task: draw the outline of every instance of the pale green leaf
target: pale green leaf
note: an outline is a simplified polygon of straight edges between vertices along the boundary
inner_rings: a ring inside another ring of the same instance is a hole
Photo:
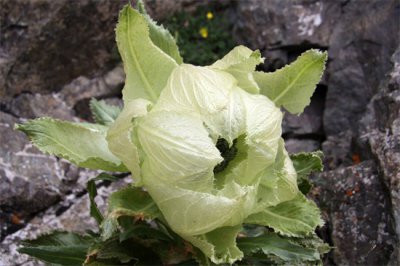
[[[21,253],[27,254],[45,262],[60,265],[82,265],[86,258],[86,253],[88,249],[93,242],[90,237],[77,235],[77,234],[66,232],[54,232],[49,234],[40,236],[36,239],[32,240],[27,240],[23,242],[23,246],[17,250]]]
[[[314,202],[306,198],[299,192],[295,199],[281,203],[275,206],[269,207],[258,213],[249,216],[245,221],[245,223],[262,225],[270,227],[280,234],[290,236],[298,236],[300,237],[309,235],[315,230],[318,225],[324,224],[320,217],[320,211]]]
[[[225,108],[229,101],[229,92],[235,87],[237,82],[233,76],[223,71],[213,69],[205,67],[199,67],[188,64],[182,64],[174,70],[169,78],[165,88],[162,93],[160,98],[153,110],[160,110],[182,112],[195,112],[201,115],[210,115],[221,111]]]
[[[168,55],[155,45],[153,43],[150,38],[149,28],[146,19],[137,11],[132,8],[127,4],[120,13],[119,20],[116,30],[116,36],[118,48],[124,63],[124,68],[126,76],[125,86],[123,90],[123,97],[125,101],[141,98],[147,99],[154,102],[158,99],[161,91],[165,86],[168,78],[173,70],[177,65],[174,59]]]
[[[137,8],[139,12],[143,15],[147,22],[149,27],[150,38],[152,42],[164,52],[174,59],[177,64],[182,64],[183,60],[179,53],[179,49],[173,37],[168,30],[163,27],[163,25],[157,25],[157,22],[152,19],[147,13],[144,4],[142,0],[138,0],[137,3]]]
[[[222,227],[214,230],[205,234],[194,236],[182,236],[184,238],[196,247],[200,249],[213,263],[219,264],[223,263],[227,263],[231,264],[238,260],[241,260],[243,256],[243,252],[237,247],[236,242],[236,238],[241,229],[241,226],[233,226],[231,227]]]
[[[238,152],[236,157],[230,162],[228,167],[225,171],[224,175],[226,179],[233,179],[238,183],[244,185],[249,185],[257,183],[260,177],[265,170],[274,163],[278,150],[282,128],[281,130],[282,113],[269,99],[262,95],[253,95],[243,91],[241,97],[244,103],[245,111],[245,136],[237,138]]]
[[[214,194],[211,192],[201,192],[180,188],[165,182],[159,181],[154,178],[151,184],[147,182],[146,174],[144,178],[145,185],[153,199],[157,204],[171,228],[180,235],[191,235],[204,234],[222,226],[233,226],[241,223],[251,209],[255,200],[256,190],[252,187],[240,187],[239,185],[229,184],[222,190]]]
[[[251,93],[259,93],[260,90],[253,76],[253,72],[255,71],[257,65],[264,62],[264,61],[259,50],[253,51],[248,48],[244,46],[237,46],[231,51],[221,59],[215,62],[211,67],[217,69],[224,70],[229,73],[233,75],[238,81],[238,86],[243,89]]]
[[[301,245],[295,243],[289,239],[281,237],[276,234],[272,233],[267,233],[266,235],[255,237],[251,237],[239,238],[237,241],[238,246],[244,253],[246,258],[250,258],[253,254],[260,253],[266,255],[272,255],[276,256],[282,260],[286,262],[290,262],[294,263],[296,262],[315,261],[320,261],[320,254],[316,248],[305,247]]]
[[[151,104],[148,100],[140,99],[134,99],[136,100],[126,101],[122,112],[110,127],[107,133],[107,140],[110,151],[121,160],[124,164],[131,172],[135,181],[135,185],[140,186],[141,184],[141,173],[140,164],[141,166],[140,149],[137,143],[133,137],[135,130],[133,120],[139,117],[147,115],[147,110]]]
[[[281,69],[271,73],[257,72],[254,73],[254,77],[261,90],[260,92],[275,102],[278,107],[282,106],[290,112],[294,114],[298,114],[302,113],[305,107],[309,105],[311,97],[315,89],[317,84],[320,80],[325,68],[325,63],[327,59],[327,53],[312,49],[302,54],[297,60]]]
[[[241,98],[241,90],[236,85],[237,82],[233,76],[223,71],[213,69],[205,67],[198,67],[191,65],[183,64],[173,71],[166,87],[162,93],[158,102],[153,110],[171,111],[183,113],[195,113],[200,116],[215,142],[220,137],[226,139],[231,146],[234,139],[244,132],[245,126],[245,115],[244,104]]]
[[[106,139],[106,133],[107,127],[99,125],[84,123],[75,123],[57,120],[50,118],[38,118],[40,119],[31,120],[23,124],[18,124],[15,128],[24,132],[39,149],[43,152],[62,157],[79,166],[94,169],[100,169],[108,171],[126,171],[125,167],[119,159],[110,152]]]
[[[210,138],[201,120],[197,117],[190,114],[177,113],[173,112],[152,112],[138,122],[138,137],[146,157],[145,159],[148,171],[147,176],[151,179],[163,180],[171,184],[177,185],[183,188],[190,188],[198,191],[212,188],[212,173],[213,169],[222,159],[219,152]]]
[[[121,110],[119,107],[106,104],[103,100],[97,101],[94,97],[90,102],[90,108],[94,119],[96,123],[107,126],[111,125],[115,120],[118,116],[120,114]]]
[[[297,180],[299,188],[303,194],[307,194],[312,186],[308,178],[311,172],[321,172],[323,169],[322,157],[323,153],[320,151],[310,153],[301,153],[289,155],[292,161],[297,173]]]
[[[282,202],[291,200],[296,197],[298,193],[297,180],[297,175],[289,156],[285,148],[283,139],[279,140],[279,145],[278,152],[274,164],[267,168],[262,174],[258,190],[259,206],[258,204],[257,210],[261,210],[269,206],[274,206]]]

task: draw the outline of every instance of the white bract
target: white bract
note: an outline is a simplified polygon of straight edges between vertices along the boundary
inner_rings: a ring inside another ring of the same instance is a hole
[[[136,186],[145,186],[168,224],[175,232],[198,248],[215,263],[231,263],[242,258],[243,254],[238,248],[235,240],[244,222],[269,226],[279,233],[290,236],[303,236],[309,234],[321,223],[318,208],[300,193],[297,186],[297,174],[281,139],[282,106],[292,113],[301,113],[309,101],[324,68],[326,54],[316,50],[306,51],[298,60],[282,69],[272,73],[255,72],[256,66],[264,61],[260,53],[240,45],[211,66],[201,67],[183,63],[173,39],[166,30],[156,24],[146,15],[127,6],[122,10],[116,31],[118,47],[124,63],[126,82],[123,90],[124,108],[110,126],[110,117],[107,117],[107,126],[90,127],[52,120],[46,128],[44,120],[32,121],[20,126],[43,151],[65,157],[78,165],[115,171],[129,169],[132,173]],[[62,139],[58,140],[62,147],[49,150],[51,140],[70,127],[78,135],[84,133],[90,137],[71,146]],[[101,143],[96,154],[96,143],[86,145],[100,137]]]

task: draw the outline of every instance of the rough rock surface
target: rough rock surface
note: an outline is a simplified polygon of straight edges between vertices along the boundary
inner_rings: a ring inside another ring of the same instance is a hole
[[[400,257],[399,241],[400,233],[400,68],[399,38],[400,3],[395,0],[349,0],[327,1],[308,0],[232,1],[218,0],[231,10],[234,34],[239,43],[261,51],[266,58],[265,70],[274,70],[293,60],[301,53],[310,48],[320,48],[329,51],[329,60],[326,72],[312,99],[311,104],[300,117],[287,114],[284,119],[283,130],[287,148],[292,153],[322,149],[325,155],[325,172],[314,178],[316,185],[312,194],[323,209],[326,220],[324,238],[337,248],[328,256],[326,264],[341,265],[398,264]],[[14,252],[21,238],[34,236],[48,230],[65,228],[80,231],[93,227],[93,221],[88,218],[87,201],[84,192],[85,181],[92,172],[86,172],[54,157],[44,155],[32,147],[21,133],[12,130],[14,123],[41,116],[47,116],[76,121],[83,119],[90,121],[87,104],[92,96],[117,104],[124,78],[114,41],[114,28],[120,7],[125,4],[126,0],[106,1],[88,0],[78,1],[22,0],[12,1],[0,0],[0,184],[0,226],[4,240],[0,245],[0,265],[39,265]],[[191,10],[209,1],[155,1],[149,0],[150,14],[160,20],[177,10]],[[115,188],[100,188],[108,192]]]
[[[91,0],[75,1],[58,1],[1,1],[1,20],[0,75],[4,78],[0,79],[0,93],[2,101],[22,92],[48,92],[59,90],[64,85],[80,75],[86,75],[91,76],[102,73],[110,69],[118,57],[116,53],[115,44],[114,27],[117,20],[119,10],[126,1],[95,1]]]
[[[314,182],[317,187],[314,191],[316,195],[317,201],[322,210],[327,214],[329,226],[332,231],[332,241],[335,247],[334,252],[334,261],[339,265],[386,265],[389,261],[396,242],[396,236],[391,225],[391,214],[387,211],[390,207],[390,200],[386,192],[385,187],[381,182],[377,168],[374,162],[371,160],[356,165],[325,172],[317,177]]]
[[[366,115],[362,118],[362,123],[359,130],[359,142],[361,147],[366,146],[369,150],[369,154],[378,164],[382,180],[389,194],[392,207],[392,212],[394,228],[399,242],[400,234],[400,46],[394,55],[392,59],[394,66],[390,74],[389,79],[381,84],[381,89],[372,99],[368,106]],[[400,260],[400,248],[398,244],[395,254],[393,256],[393,262]]]
[[[59,204],[50,208],[32,219],[26,227],[13,234],[6,237],[0,245],[0,252],[2,255],[0,258],[0,265],[45,265],[26,255],[19,254],[17,250],[20,242],[25,239],[33,239],[42,234],[49,233],[55,230],[66,231],[70,231],[83,234],[88,230],[96,231],[97,226],[95,220],[89,216],[89,199],[87,195],[79,196],[72,194]],[[109,187],[103,186],[98,189],[98,195],[95,200],[100,210],[105,213],[107,205],[107,199],[111,193],[129,184],[131,179],[128,177],[113,183]]]
[[[326,211],[328,233],[326,237],[337,249],[330,256],[329,264],[351,265],[358,264],[373,264],[382,265],[386,263],[397,265],[400,259],[399,252],[400,220],[399,216],[400,175],[399,84],[400,80],[399,59],[399,52],[395,52],[400,43],[400,2],[393,0],[373,0],[369,1],[355,0],[333,1],[300,0],[290,1],[264,1],[251,0],[243,2],[237,2],[235,10],[235,36],[239,42],[261,51],[266,59],[265,70],[274,70],[291,61],[302,52],[310,48],[317,48],[328,50],[329,56],[328,66],[321,84],[325,91],[312,99],[311,105],[302,116],[286,116],[284,122],[284,135],[287,140],[286,146],[292,152],[296,152],[300,149],[310,149],[317,142],[325,153],[325,172],[321,177],[330,179],[318,183],[316,189],[325,193],[320,203],[329,205]],[[346,191],[340,190],[339,184],[354,184],[362,181],[369,190],[359,190],[351,199],[346,197]],[[367,213],[374,218],[363,220],[362,212]],[[311,108],[315,101],[319,102],[323,108]],[[380,203],[373,193],[384,199]],[[371,182],[377,186],[371,186],[364,182]],[[322,128],[316,131],[319,122]],[[362,178],[352,175],[357,172]]]

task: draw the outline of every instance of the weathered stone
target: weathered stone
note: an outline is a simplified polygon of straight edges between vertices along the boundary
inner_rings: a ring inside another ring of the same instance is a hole
[[[299,115],[295,115],[285,112],[282,124],[283,135],[288,137],[305,136],[311,136],[316,138],[323,136],[322,119],[323,110],[323,106],[324,102],[320,97],[316,98],[317,97],[313,98],[309,106],[306,107],[303,113]]]
[[[90,217],[89,212],[90,203],[87,194],[78,198],[72,193],[63,201],[40,214],[30,221],[26,227],[13,234],[6,237],[0,245],[0,252],[2,255],[0,258],[0,265],[45,265],[28,256],[18,253],[17,249],[21,241],[25,239],[33,239],[43,234],[49,233],[54,230],[69,231],[83,234],[88,230],[97,231],[98,227],[94,219]],[[129,177],[113,183],[109,187],[103,186],[98,189],[98,195],[96,201],[100,210],[104,213],[106,210],[108,197],[113,192],[129,184],[131,181]]]
[[[94,171],[83,170],[79,170],[74,166],[65,163],[53,156],[49,156],[42,153],[32,146],[27,138],[24,134],[13,129],[15,124],[21,121],[7,114],[0,112],[0,196],[0,205],[3,215],[9,214],[18,216],[22,224],[31,214],[42,210],[52,205],[62,198],[67,192],[74,191],[82,191],[89,175],[94,175]],[[2,237],[8,232],[2,227]]]
[[[336,136],[328,136],[327,140],[322,143],[322,148],[324,155],[324,164],[327,170],[331,170],[343,166],[348,166],[352,164],[352,134],[350,131],[346,131]]]
[[[314,140],[310,139],[288,139],[286,140],[285,141],[285,145],[286,149],[289,153],[290,154],[304,152],[310,152],[320,150],[320,145],[319,141]]]
[[[165,0],[161,1],[145,0],[145,3],[149,13],[156,21],[161,21],[169,16],[177,12],[184,11],[189,13],[193,12],[200,6],[205,5],[211,2],[216,2],[209,0],[201,0],[203,1],[196,0],[182,0],[178,1],[174,0]],[[221,3],[226,1],[220,0],[216,0]]]
[[[329,218],[327,222],[332,231],[331,236],[334,247],[333,251],[334,255],[333,259],[336,265],[386,265],[396,245],[396,237],[394,233],[394,229],[391,224],[390,200],[382,183],[373,161],[365,161],[360,164],[323,173],[314,179],[315,188],[313,189],[313,193],[319,205]]]
[[[366,115],[363,117],[360,130],[359,142],[367,142],[370,148],[369,152],[378,164],[384,184],[385,184],[391,200],[393,220],[397,237],[398,245],[400,238],[400,47],[393,57],[394,67],[389,80],[382,85],[382,89],[373,97],[368,107]],[[393,255],[393,265],[400,260],[400,247],[397,245],[397,254]]]
[[[238,1],[237,4],[234,31],[234,35],[238,42],[246,45],[253,49],[260,49],[266,57],[266,70],[275,70],[294,60],[300,53],[310,48],[322,48],[327,47],[330,42],[331,33],[341,14],[341,1],[326,1],[306,0],[284,1],[276,0],[266,1],[251,0],[247,1]]]
[[[327,47],[330,41],[331,31],[337,19],[340,15],[340,1],[326,2],[317,1],[299,0],[287,2],[278,0],[267,1],[251,0],[237,3],[237,13],[238,19],[235,28],[236,37],[243,43],[255,49],[263,49],[277,48],[287,46],[296,46],[306,42],[312,44],[316,44],[320,46]]]
[[[79,77],[63,87],[61,91],[58,93],[59,97],[65,101],[67,105],[72,107],[80,101],[85,100],[89,100],[93,97],[107,97],[119,95],[121,91],[125,79],[125,75],[122,66],[118,66],[102,76],[91,79],[83,76]]]
[[[64,120],[74,120],[74,116],[75,114],[72,108],[66,105],[65,102],[60,99],[57,94],[48,94],[44,95],[35,93],[36,94],[22,94],[13,99],[10,104],[9,111],[10,112],[15,115],[22,118],[30,119],[47,116]]]
[[[0,93],[2,101],[22,92],[45,92],[56,91],[73,79],[81,75],[90,76],[98,75],[112,68],[117,60],[114,29],[120,9],[127,1],[96,1],[92,0],[72,1],[61,0],[57,1],[19,1],[1,1],[1,11],[2,25],[1,29],[0,66]]]
[[[400,15],[400,2],[390,0],[375,0],[373,1],[364,1],[360,9],[360,1],[349,1],[343,8],[343,14],[333,30],[329,47],[329,56],[332,60],[328,66],[329,78],[328,77],[329,87],[326,99],[326,109],[324,115],[325,132],[329,135],[334,135],[346,130],[356,131],[360,120],[366,110],[366,106],[374,94],[378,91],[380,83],[392,67],[390,60],[400,40],[400,34],[394,34],[400,32],[400,24],[396,23]]]

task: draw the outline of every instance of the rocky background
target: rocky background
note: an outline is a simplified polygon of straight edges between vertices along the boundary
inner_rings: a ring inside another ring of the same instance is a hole
[[[325,265],[398,265],[400,257],[399,245],[400,227],[400,2],[395,0],[339,0],[335,1],[295,0],[258,0],[236,1],[218,0],[230,15],[233,26],[233,35],[238,42],[254,49],[260,49],[266,59],[265,70],[274,70],[293,60],[301,53],[311,47],[329,51],[329,60],[324,78],[313,96],[311,104],[300,117],[285,114],[284,134],[289,152],[323,150],[325,155],[325,172],[312,176],[315,186],[311,194],[322,209],[326,225],[317,232],[335,248],[325,259]],[[119,105],[124,78],[114,40],[114,28],[119,10],[127,1],[69,0],[0,0],[0,228],[1,232],[0,265],[36,265],[41,264],[15,252],[20,240],[55,229],[73,230],[81,232],[94,227],[95,223],[89,216],[87,195],[84,188],[87,180],[97,172],[80,169],[56,157],[44,155],[32,146],[24,135],[13,130],[14,124],[36,117],[48,116],[75,121],[89,120],[88,102],[92,96]],[[158,21],[178,10],[192,11],[199,5],[207,4],[206,1],[183,0],[179,1],[167,0],[162,1],[148,0],[149,11]],[[130,181],[126,178],[111,185],[105,183],[99,184],[99,204],[104,208],[107,194]]]

